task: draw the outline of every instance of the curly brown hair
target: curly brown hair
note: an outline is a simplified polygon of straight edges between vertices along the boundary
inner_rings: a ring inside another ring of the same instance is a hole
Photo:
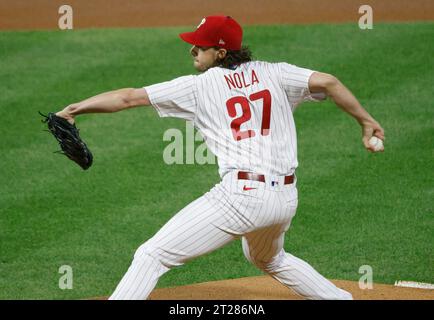
[[[224,68],[231,69],[238,65],[239,65],[246,62],[252,61],[253,59],[252,53],[248,46],[242,46],[240,50],[228,50],[226,55],[225,58],[224,58],[217,62],[219,66]],[[216,47],[217,50],[221,48],[217,47]]]

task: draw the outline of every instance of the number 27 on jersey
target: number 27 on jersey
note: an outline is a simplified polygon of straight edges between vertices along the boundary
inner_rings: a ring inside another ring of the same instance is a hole
[[[255,131],[251,130],[247,130],[241,131],[240,126],[251,119],[251,114],[250,103],[258,100],[262,100],[262,112],[261,135],[266,136],[269,134],[271,114],[271,95],[269,90],[267,89],[260,91],[252,94],[247,98],[243,96],[238,96],[230,98],[226,103],[227,110],[230,117],[234,118],[230,124],[233,136],[236,141],[243,140],[241,139],[251,138],[255,136]],[[240,105],[242,110],[242,114],[238,117],[236,117],[236,104]]]

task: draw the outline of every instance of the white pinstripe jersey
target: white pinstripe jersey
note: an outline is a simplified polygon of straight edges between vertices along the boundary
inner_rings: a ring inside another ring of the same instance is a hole
[[[293,173],[298,165],[295,124],[292,113],[298,104],[306,100],[320,100],[326,97],[322,94],[310,94],[308,87],[309,77],[314,71],[285,63],[271,63],[259,61],[254,61],[241,64],[234,70],[217,67],[212,68],[199,75],[182,76],[173,80],[145,87],[151,103],[161,117],[175,117],[193,121],[194,126],[200,131],[210,151],[216,155],[218,161],[220,177],[231,170],[241,170],[270,175],[288,175]]]

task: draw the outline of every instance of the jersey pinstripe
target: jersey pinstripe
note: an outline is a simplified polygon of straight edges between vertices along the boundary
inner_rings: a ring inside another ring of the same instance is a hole
[[[316,101],[326,98],[322,95],[314,95],[309,92],[308,85],[309,77],[314,71],[285,63],[272,63],[256,61],[242,64],[234,70],[215,67],[200,75],[183,76],[170,81],[145,87],[152,104],[161,117],[175,117],[193,121],[194,126],[200,131],[210,151],[217,156],[220,176],[231,170],[241,170],[274,175],[285,175],[292,174],[298,166],[295,122],[292,113],[301,102],[308,100]]]

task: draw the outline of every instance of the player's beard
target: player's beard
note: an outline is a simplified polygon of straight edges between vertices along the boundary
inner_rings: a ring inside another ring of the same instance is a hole
[[[203,73],[205,72],[211,68],[222,65],[221,64],[220,61],[216,60],[212,65],[206,66],[200,65],[195,59],[194,62],[194,68],[199,72]]]
[[[202,73],[207,71],[210,67],[205,67],[202,65],[198,65],[195,63],[194,62],[194,67],[197,71]]]

